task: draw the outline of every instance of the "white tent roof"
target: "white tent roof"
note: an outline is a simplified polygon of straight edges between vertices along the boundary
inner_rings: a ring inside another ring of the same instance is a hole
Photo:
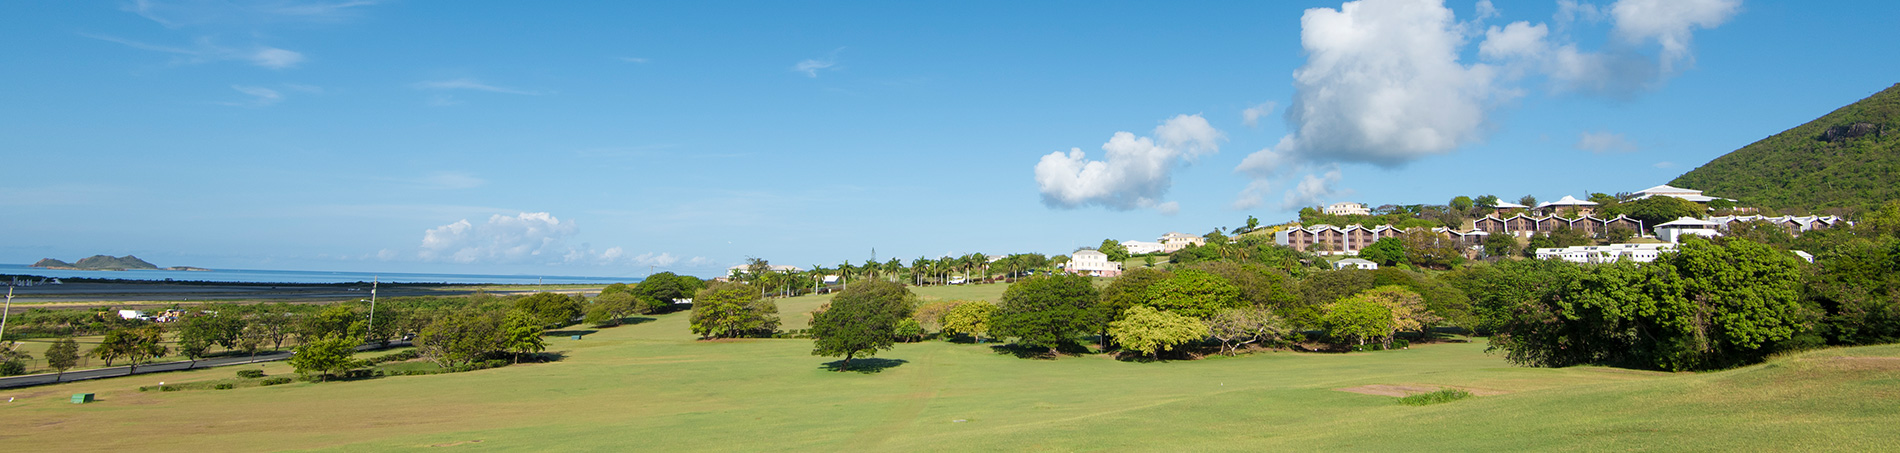
[[[1555,201],[1542,203],[1538,204],[1537,208],[1541,208],[1553,206],[1593,206],[1598,205],[1598,203],[1577,199],[1571,196],[1566,195],[1562,199]]]
[[[1678,194],[1699,195],[1703,192],[1699,190],[1681,188],[1670,186],[1665,184],[1656,186],[1636,192],[1636,194],[1658,195],[1665,194]]]
[[[1502,209],[1519,209],[1528,208],[1528,206],[1516,203],[1499,200],[1499,201],[1495,203],[1495,208]]]

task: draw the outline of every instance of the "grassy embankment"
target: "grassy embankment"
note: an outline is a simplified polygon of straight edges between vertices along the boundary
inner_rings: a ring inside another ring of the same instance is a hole
[[[5,443],[46,451],[134,449],[142,451],[322,449],[339,451],[411,450],[438,445],[522,451],[569,450],[729,451],[788,450],[1526,450],[1892,450],[1900,436],[1900,345],[1823,350],[1725,372],[1670,374],[1595,367],[1548,369],[1513,367],[1475,343],[1426,345],[1405,350],[1347,354],[1271,353],[1191,362],[1131,363],[1095,356],[1029,361],[991,351],[987,346],[938,342],[901,345],[878,356],[888,368],[870,374],[825,372],[806,340],[693,341],[684,312],[640,324],[603,329],[580,340],[550,336],[550,348],[569,354],[565,361],[454,374],[176,392],[136,392],[138,385],[230,378],[237,367],[163,374],[0,392],[20,399],[0,407]],[[1392,397],[1342,392],[1335,389],[1375,384],[1455,387],[1486,395],[1429,406],[1405,406]],[[919,288],[926,297],[974,299],[979,287]],[[97,392],[101,401],[81,406],[65,402],[77,392]],[[785,313],[817,304],[817,297],[783,301]],[[287,365],[275,363],[258,367],[273,375],[290,374]]]

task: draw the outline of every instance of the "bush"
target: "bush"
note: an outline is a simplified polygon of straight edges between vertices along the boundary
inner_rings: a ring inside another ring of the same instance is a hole
[[[260,384],[266,386],[291,383],[293,379],[289,377],[279,376],[281,377],[274,377],[266,379],[260,382]]]
[[[1418,394],[1399,398],[1399,402],[1406,405],[1419,406],[1450,402],[1475,396],[1469,392],[1463,390],[1447,388],[1433,392]]]
[[[13,376],[25,374],[26,371],[25,364],[17,360],[12,360],[8,361],[0,362],[0,376]]]
[[[254,369],[237,370],[236,375],[242,378],[252,379],[264,377],[265,374],[262,370]]]
[[[215,389],[220,390],[227,390],[235,388],[234,384],[230,383],[221,383],[214,386]]]

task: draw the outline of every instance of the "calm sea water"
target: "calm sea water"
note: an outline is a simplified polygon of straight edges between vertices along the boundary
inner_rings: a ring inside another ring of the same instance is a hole
[[[409,273],[369,273],[361,272],[222,269],[207,271],[130,270],[126,271],[100,271],[58,270],[35,268],[25,265],[0,264],[0,274],[68,278],[90,278],[161,281],[166,280],[265,283],[335,283],[368,282],[377,277],[383,282],[424,283],[510,284],[592,284],[633,283],[640,281],[639,277],[586,277],[564,276]]]

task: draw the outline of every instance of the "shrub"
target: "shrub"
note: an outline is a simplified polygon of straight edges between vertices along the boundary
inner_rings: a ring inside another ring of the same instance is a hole
[[[255,369],[246,369],[237,371],[236,375],[242,378],[252,379],[264,377],[265,373],[261,370]]]
[[[159,390],[165,392],[169,392],[182,390],[180,387],[168,385],[163,386],[159,386]]]
[[[1432,392],[1408,396],[1399,398],[1399,402],[1406,405],[1419,406],[1450,402],[1475,396],[1469,392],[1463,390],[1447,388]]]
[[[219,383],[213,387],[218,390],[227,390],[235,388],[234,384],[230,383]]]
[[[260,382],[260,384],[266,386],[291,383],[294,380],[290,377],[280,376],[266,379]]]

